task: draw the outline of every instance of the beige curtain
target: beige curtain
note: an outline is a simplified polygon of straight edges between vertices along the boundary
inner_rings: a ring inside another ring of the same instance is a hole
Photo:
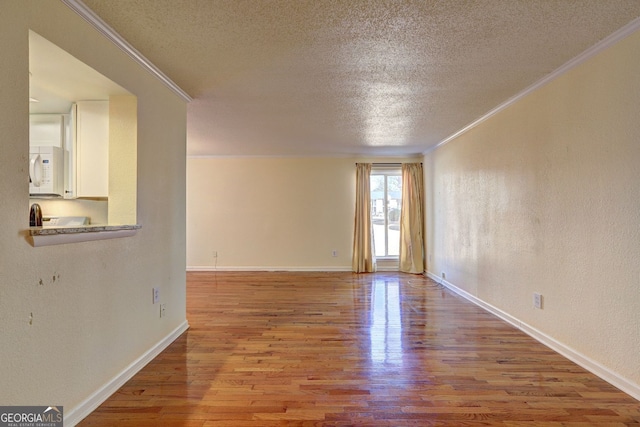
[[[424,255],[424,219],[423,212],[424,206],[423,171],[421,163],[406,163],[402,165],[402,203],[400,229],[400,238],[399,267],[400,271],[410,273],[423,273],[425,264]]]
[[[371,223],[370,177],[372,164],[368,163],[356,163],[356,197],[355,216],[354,239],[352,266],[354,272],[358,273],[367,272],[375,272],[376,268],[376,264],[374,252],[373,231]]]

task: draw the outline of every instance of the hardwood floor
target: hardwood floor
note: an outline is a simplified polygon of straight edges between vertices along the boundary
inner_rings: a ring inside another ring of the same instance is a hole
[[[502,321],[422,276],[393,273],[362,274],[340,273],[228,273],[188,273],[187,312],[191,328],[79,425],[84,426],[183,426],[192,427],[293,425],[308,426],[468,426],[491,425],[516,426],[619,426],[640,425],[640,403]]]

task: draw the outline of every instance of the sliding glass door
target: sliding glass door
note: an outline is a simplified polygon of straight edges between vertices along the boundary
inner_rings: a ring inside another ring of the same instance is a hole
[[[401,201],[402,179],[400,167],[386,168],[377,167],[373,166],[371,174],[371,214],[374,238],[375,252],[376,258],[398,259],[399,255],[399,226],[401,207]]]

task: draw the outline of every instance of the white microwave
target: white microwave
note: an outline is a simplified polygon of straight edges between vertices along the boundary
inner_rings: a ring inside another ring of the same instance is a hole
[[[52,146],[30,146],[29,171],[29,192],[31,196],[39,197],[62,197],[64,194],[64,177],[63,154],[63,148]]]

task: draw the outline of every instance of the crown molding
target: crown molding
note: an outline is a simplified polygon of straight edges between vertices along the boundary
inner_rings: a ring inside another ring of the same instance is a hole
[[[636,18],[621,28],[584,51],[521,92],[491,110],[484,115],[443,140],[423,153],[423,156],[431,152],[453,140],[482,123],[501,111],[533,92],[564,74],[637,31],[640,30],[640,18]]]
[[[64,4],[76,13],[119,48],[151,74],[160,80],[166,86],[186,102],[192,101],[192,97],[182,89],[151,62],[121,36],[80,0],[61,0]]]

